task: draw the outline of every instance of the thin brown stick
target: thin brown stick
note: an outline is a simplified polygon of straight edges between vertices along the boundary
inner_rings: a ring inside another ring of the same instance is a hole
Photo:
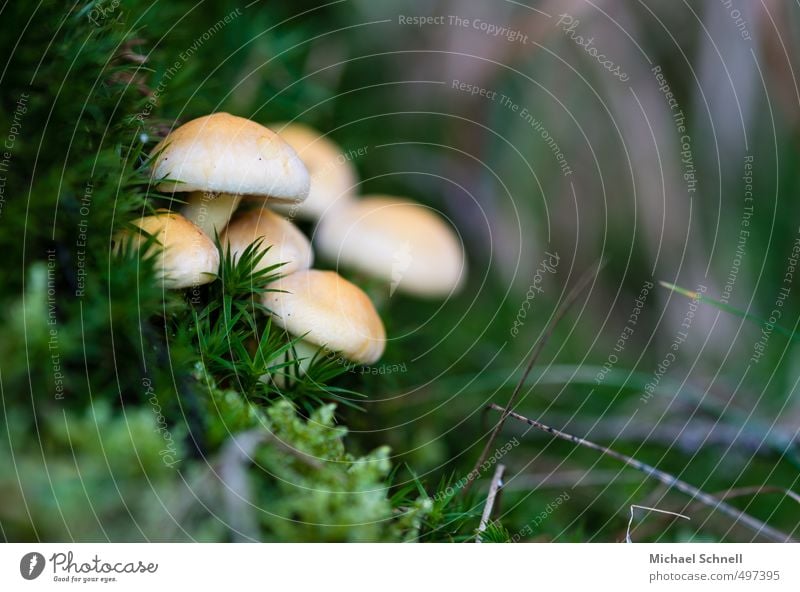
[[[479,474],[479,468],[484,462],[491,448],[499,434],[511,410],[514,406],[535,363],[558,324],[592,278],[596,276],[604,264],[602,260],[599,260],[583,273],[559,307],[547,328],[533,348],[526,367],[509,400],[500,418],[494,428],[473,469],[469,474],[471,476]],[[470,478],[461,492],[466,496],[474,480]]]
[[[505,467],[502,463],[497,465],[488,493],[482,516],[480,521],[476,538],[476,543],[482,543],[481,535],[486,529],[489,523],[499,490],[502,486],[502,480],[505,469]]]
[[[694,500],[701,502],[723,513],[747,526],[759,534],[774,541],[781,542],[795,542],[790,536],[741,511],[721,500],[673,476],[654,467],[611,449],[582,438],[566,433],[514,412],[508,412],[501,406],[494,404],[490,404],[491,409],[505,413],[514,418],[529,425],[566,441],[589,448],[616,459],[631,467],[641,471],[656,480],[689,496]]]
[[[714,494],[721,499],[731,499],[736,497],[756,495],[767,494],[778,494],[783,495],[791,499],[800,504],[800,495],[791,490],[775,486],[746,486],[727,490]]]
[[[504,491],[529,491],[533,489],[548,489],[569,487],[574,488],[588,488],[600,486],[607,486],[612,483],[617,484],[629,484],[641,482],[641,477],[632,474],[628,475],[619,475],[618,471],[611,471],[595,470],[589,474],[584,470],[571,469],[563,470],[550,471],[525,475],[517,475],[503,487]]]

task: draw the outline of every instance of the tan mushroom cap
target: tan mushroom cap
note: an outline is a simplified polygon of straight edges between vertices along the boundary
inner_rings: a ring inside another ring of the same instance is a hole
[[[158,253],[155,267],[160,273],[164,286],[169,289],[180,289],[209,283],[215,280],[220,260],[218,251],[214,243],[195,225],[179,214],[167,211],[160,211],[154,215],[143,217],[132,223],[156,239],[158,243],[148,249],[148,256],[156,249]],[[144,235],[138,234],[131,239],[134,246],[139,246],[147,240]]]
[[[462,246],[454,230],[429,208],[405,199],[381,195],[366,197],[323,218],[318,227],[314,239],[321,252],[338,263],[389,283],[391,292],[398,291],[425,297],[447,296],[459,289],[466,274],[466,267]]]
[[[158,183],[157,188],[162,191],[172,192],[203,191],[217,193],[260,195],[302,201],[308,194],[310,181],[308,171],[293,149],[274,132],[255,122],[225,113],[216,113],[190,121],[174,130],[153,149],[152,178],[158,180],[169,179]]]
[[[319,220],[330,208],[337,207],[351,201],[358,179],[355,168],[352,163],[337,145],[327,137],[322,135],[317,131],[305,125],[296,123],[280,123],[268,125],[274,130],[295,150],[308,169],[311,179],[309,195],[305,201],[290,206],[276,202],[267,204],[284,213],[303,219]]]
[[[226,251],[229,245],[234,260],[238,261],[239,255],[257,239],[262,239],[261,248],[266,251],[255,270],[260,270],[277,264],[284,263],[275,272],[287,275],[310,267],[313,262],[313,252],[308,238],[287,219],[265,208],[257,208],[237,215],[228,225],[221,237],[221,243]]]
[[[284,277],[269,286],[284,293],[269,291],[264,294],[263,303],[273,314],[276,324],[286,329],[290,334],[301,337],[305,341],[339,354],[351,361],[366,364],[374,363],[380,358],[385,348],[386,336],[383,324],[368,296],[358,287],[331,271],[306,270]]]

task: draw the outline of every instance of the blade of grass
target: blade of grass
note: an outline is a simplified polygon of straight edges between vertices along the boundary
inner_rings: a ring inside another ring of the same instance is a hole
[[[599,260],[587,269],[572,288],[556,311],[544,332],[534,346],[525,369],[507,404],[503,413],[494,428],[478,459],[469,475],[478,475],[480,467],[484,462],[494,442],[502,429],[510,411],[514,406],[533,368],[535,363],[558,324],[592,278],[598,274],[604,265],[603,260]],[[475,479],[470,478],[467,482],[462,491],[466,495]]]
[[[771,323],[767,320],[737,308],[718,300],[664,281],[658,281],[661,286],[697,302],[708,304],[720,310],[751,322],[757,325],[763,326]],[[772,324],[774,330],[795,341],[800,342],[800,336],[793,331],[778,324]]]

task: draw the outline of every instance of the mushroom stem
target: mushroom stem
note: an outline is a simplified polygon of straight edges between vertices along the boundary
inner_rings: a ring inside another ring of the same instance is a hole
[[[183,211],[183,215],[203,230],[209,237],[214,238],[216,233],[222,233],[240,202],[243,196],[237,194],[204,192],[192,192],[189,197]]]
[[[311,365],[311,363],[314,358],[323,348],[317,345],[301,339],[295,342],[293,346],[298,364],[297,370],[300,376],[305,375]]]

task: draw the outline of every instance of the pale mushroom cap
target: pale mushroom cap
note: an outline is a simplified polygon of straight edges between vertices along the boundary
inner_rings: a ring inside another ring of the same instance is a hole
[[[285,205],[278,202],[267,203],[268,205],[287,215],[304,219],[318,220],[330,209],[338,207],[351,201],[358,180],[356,171],[351,161],[335,143],[315,130],[302,124],[293,123],[287,124],[280,123],[268,126],[279,134],[297,153],[308,169],[311,181],[309,195],[305,201],[291,205]]]
[[[158,253],[155,265],[160,274],[165,287],[169,289],[181,289],[208,283],[216,279],[220,260],[218,251],[212,240],[195,225],[178,213],[164,212],[138,219],[133,224],[153,236],[158,243],[148,250],[148,255],[156,248]],[[142,244],[147,238],[142,235],[138,235],[132,240],[136,246]]]
[[[226,250],[229,245],[235,262],[244,250],[259,238],[263,239],[261,245],[262,250],[267,249],[256,269],[260,270],[279,263],[284,263],[275,272],[286,275],[308,268],[313,264],[313,251],[307,237],[287,219],[265,208],[258,208],[239,214],[230,222],[221,237],[221,243]]]
[[[351,361],[366,364],[375,363],[381,356],[385,347],[386,336],[383,324],[368,296],[358,287],[331,271],[304,270],[282,278],[269,286],[284,293],[269,291],[264,294],[263,303],[272,312],[276,324],[284,328],[291,334],[311,343],[340,354]]]
[[[308,171],[293,149],[274,132],[250,120],[225,113],[217,113],[195,119],[174,130],[153,149],[152,178],[157,181],[169,179],[158,183],[157,189],[168,192],[205,191],[209,192],[269,196],[301,201],[308,195],[310,181]]]
[[[322,253],[344,267],[349,267],[387,282],[392,293],[396,290],[419,296],[445,296],[456,291],[462,284],[466,269],[462,246],[454,230],[432,210],[409,200],[387,196],[368,196],[323,218],[313,239]]]

